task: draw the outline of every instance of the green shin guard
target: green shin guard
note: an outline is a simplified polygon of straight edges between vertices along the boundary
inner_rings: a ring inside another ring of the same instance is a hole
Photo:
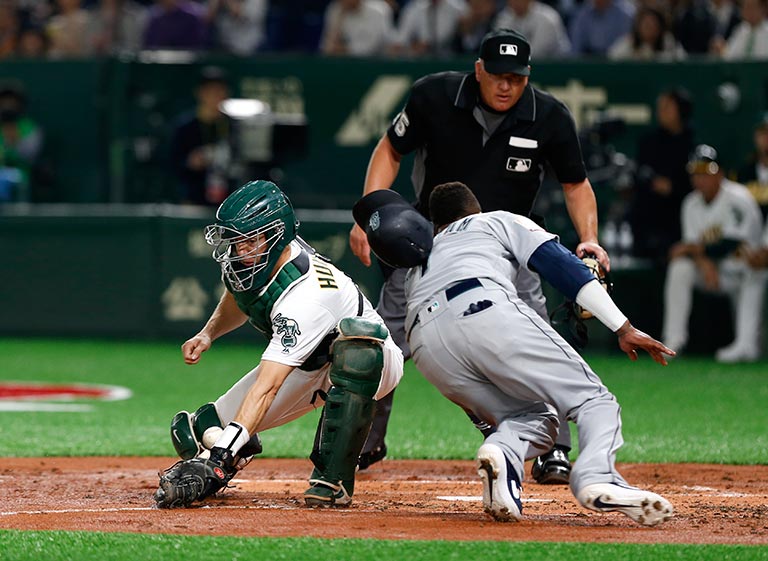
[[[383,367],[383,353],[379,337],[372,337],[369,331],[363,336],[345,333],[342,324],[342,333],[351,338],[339,339],[334,346],[330,377],[333,385],[328,394],[311,458],[315,466],[310,481],[311,486],[305,493],[305,502],[311,506],[342,506],[350,504],[354,489],[354,479],[358,458],[370,430],[375,412],[375,402],[373,398],[378,388]],[[366,329],[371,322],[364,322]]]
[[[375,400],[333,387],[329,393],[326,403],[320,438],[319,447],[313,454],[311,458],[315,466],[310,481],[311,487],[305,494],[305,501],[312,506],[320,505],[324,503],[344,505],[349,503],[354,492],[354,478],[358,458],[366,439],[372,423],[375,410]]]

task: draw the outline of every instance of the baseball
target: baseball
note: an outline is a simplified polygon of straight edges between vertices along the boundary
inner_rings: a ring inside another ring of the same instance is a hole
[[[223,429],[221,427],[213,426],[205,430],[202,436],[202,442],[203,446],[207,449],[211,449],[214,445],[219,437],[223,433]]]

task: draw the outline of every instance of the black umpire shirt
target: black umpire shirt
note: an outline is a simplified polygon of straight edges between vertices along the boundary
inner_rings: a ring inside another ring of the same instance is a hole
[[[418,149],[414,163],[413,180],[420,210],[428,217],[428,199],[435,185],[452,181],[462,181],[474,192],[484,210],[504,210],[529,216],[542,180],[546,163],[550,164],[560,183],[578,183],[587,177],[573,118],[566,106],[552,96],[528,85],[516,105],[497,119],[501,121],[489,137],[481,121],[485,118],[479,108],[479,85],[472,73],[444,72],[423,77],[413,84],[406,107],[396,117],[386,133],[397,153],[406,154]],[[486,109],[485,116],[492,116]]]

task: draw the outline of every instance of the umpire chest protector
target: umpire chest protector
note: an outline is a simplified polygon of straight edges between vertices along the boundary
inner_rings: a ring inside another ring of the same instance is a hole
[[[434,185],[451,181],[462,181],[475,193],[484,211],[503,210],[529,215],[542,180],[545,164],[549,163],[562,183],[577,183],[587,177],[572,117],[564,104],[553,97],[528,85],[516,105],[504,115],[501,122],[487,141],[483,143],[484,128],[475,116],[480,97],[479,85],[472,73],[446,72],[427,76],[415,82],[405,109],[397,116],[387,132],[391,144],[402,155],[418,149],[416,169],[423,163],[423,177],[414,177],[420,210],[427,216],[429,196]]]

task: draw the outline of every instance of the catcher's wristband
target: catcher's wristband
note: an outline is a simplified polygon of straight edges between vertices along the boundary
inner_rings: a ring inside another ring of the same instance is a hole
[[[576,303],[592,313],[596,317],[613,332],[617,331],[627,320],[626,316],[620,310],[599,282],[595,279],[585,284],[578,293],[576,299]]]

